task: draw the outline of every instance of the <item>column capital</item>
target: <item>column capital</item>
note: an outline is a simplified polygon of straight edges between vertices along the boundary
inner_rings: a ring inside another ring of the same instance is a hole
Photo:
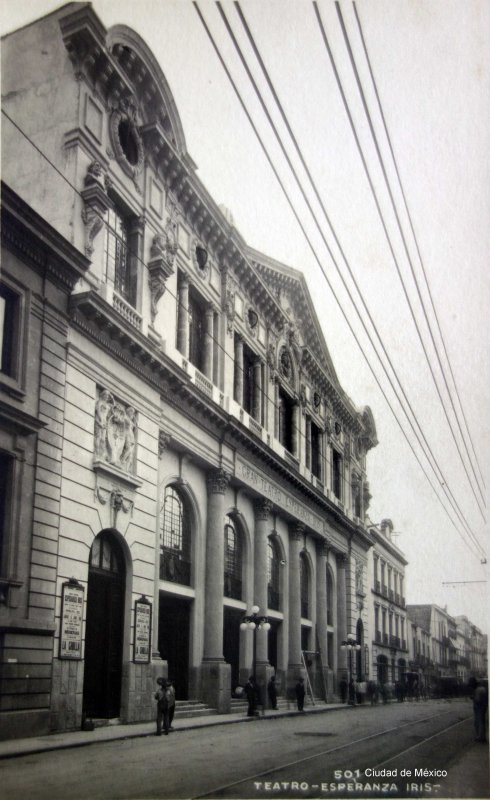
[[[221,468],[209,472],[207,476],[207,483],[208,493],[213,494],[225,494],[230,479],[230,475],[226,471]]]
[[[269,499],[265,499],[261,498],[261,499],[255,501],[254,505],[255,519],[260,520],[266,521],[268,520],[273,507],[273,503]]]
[[[302,541],[304,536],[305,530],[305,525],[301,523],[296,523],[291,529],[291,536],[294,541]]]
[[[347,553],[339,553],[336,555],[338,567],[345,568],[348,566],[349,562],[349,557]]]
[[[159,457],[161,457],[168,448],[171,440],[171,436],[166,432],[160,429],[159,433],[158,446]]]
[[[317,544],[317,551],[319,556],[329,557],[328,556],[328,554],[331,547],[331,543],[327,540],[320,540]]]

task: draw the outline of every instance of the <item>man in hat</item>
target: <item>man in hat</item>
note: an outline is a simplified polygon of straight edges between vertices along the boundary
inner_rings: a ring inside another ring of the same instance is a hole
[[[158,689],[154,696],[157,701],[157,721],[156,719],[157,728],[156,735],[159,736],[162,734],[162,722],[164,735],[168,735],[170,728],[171,717],[173,717],[175,706],[175,691],[172,682],[159,677],[157,680]]]

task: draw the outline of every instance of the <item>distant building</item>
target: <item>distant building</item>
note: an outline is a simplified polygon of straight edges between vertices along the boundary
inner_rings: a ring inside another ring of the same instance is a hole
[[[471,676],[476,677],[488,675],[488,659],[487,655],[488,641],[488,637],[464,615],[459,615],[455,617],[457,629],[457,639],[461,654],[460,667],[460,672],[465,676],[464,680]]]
[[[368,598],[370,619],[369,627],[372,637],[372,654],[370,674],[373,680],[381,684],[394,684],[398,681],[404,681],[408,666],[407,625],[405,599],[405,568],[408,563],[400,549],[396,545],[392,538],[394,527],[391,519],[385,519],[378,525],[368,525],[368,529],[374,540],[374,544],[369,554],[370,564],[370,589]]]
[[[455,620],[447,611],[434,604],[423,604],[419,605],[407,605],[407,616],[412,629],[410,659],[414,668],[419,668],[427,684],[435,683],[441,679],[450,679],[456,682],[458,670],[457,645],[457,633]],[[430,652],[427,654],[428,634],[430,638]],[[426,648],[419,649],[424,643]]]

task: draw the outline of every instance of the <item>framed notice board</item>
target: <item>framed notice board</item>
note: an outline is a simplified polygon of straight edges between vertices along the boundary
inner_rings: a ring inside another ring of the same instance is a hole
[[[133,661],[136,663],[149,663],[151,656],[151,635],[152,613],[152,606],[149,600],[143,596],[135,601],[134,630],[134,654]]]
[[[84,597],[84,587],[74,579],[71,579],[62,585],[62,595],[60,629],[59,659],[63,659],[80,660],[82,655],[82,632]]]

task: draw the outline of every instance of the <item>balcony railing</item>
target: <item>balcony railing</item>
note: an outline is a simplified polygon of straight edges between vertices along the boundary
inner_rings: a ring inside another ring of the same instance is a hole
[[[386,599],[388,596],[388,591],[387,586],[383,585],[382,588],[382,594]]]
[[[261,437],[262,435],[262,427],[251,415],[249,418],[249,427],[257,436]]]
[[[191,566],[190,562],[182,558],[180,554],[172,551],[165,551],[160,554],[160,580],[164,580],[183,585],[190,586],[190,580]]]
[[[392,635],[390,635],[389,639],[389,643],[391,647],[401,648],[400,647],[400,638],[396,636]]]
[[[127,301],[114,291],[113,296],[113,305],[116,311],[123,317],[133,326],[139,330],[142,328],[142,318],[135,308],[128,303]]]
[[[212,398],[213,394],[213,386],[212,382],[196,369],[195,376],[195,384],[203,393]]]
[[[397,593],[395,593],[395,598],[394,602],[398,605],[400,605],[400,595]]]

